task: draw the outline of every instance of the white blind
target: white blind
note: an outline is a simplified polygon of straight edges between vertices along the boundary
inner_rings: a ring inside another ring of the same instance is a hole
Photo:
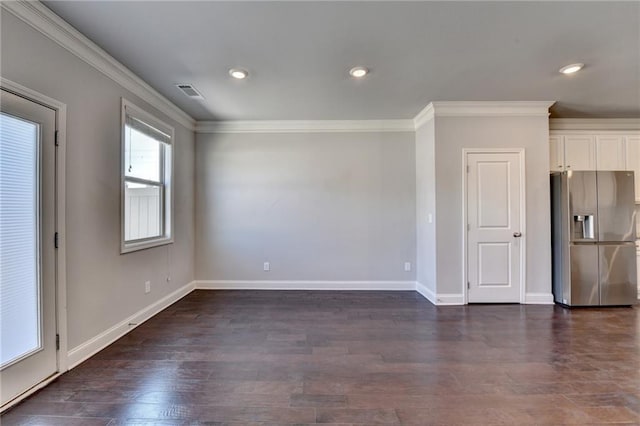
[[[125,124],[130,127],[156,140],[167,144],[171,144],[171,137],[169,134],[162,131],[142,119],[135,117],[129,112],[127,111],[125,120]]]
[[[38,204],[38,125],[0,112],[0,333],[0,364],[4,365],[40,347],[39,306]]]

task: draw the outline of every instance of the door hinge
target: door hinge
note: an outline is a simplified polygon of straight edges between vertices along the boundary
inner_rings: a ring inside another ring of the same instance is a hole
[[[467,165],[466,168],[466,172],[469,173],[470,171],[470,166]]]
[[[55,232],[54,237],[54,246],[57,250],[59,246],[59,233],[57,232]]]
[[[54,138],[55,146],[59,146],[59,131],[57,130],[56,129]]]
[[[468,280],[467,285],[467,289],[470,290],[470,283]]]
[[[60,338],[59,334],[56,334],[56,350],[60,350]]]

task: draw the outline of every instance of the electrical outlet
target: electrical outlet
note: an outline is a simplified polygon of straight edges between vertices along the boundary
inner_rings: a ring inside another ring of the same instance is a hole
[[[146,281],[145,284],[145,293],[150,293],[151,289],[151,283],[150,281]]]
[[[270,262],[264,262],[263,267],[263,271],[270,271]]]
[[[408,272],[411,271],[411,263],[409,262],[405,262],[404,265],[404,271]]]

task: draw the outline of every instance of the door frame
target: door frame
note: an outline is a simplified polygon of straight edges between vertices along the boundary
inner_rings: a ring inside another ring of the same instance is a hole
[[[463,148],[462,151],[462,214],[462,248],[463,270],[461,285],[464,305],[468,304],[468,288],[467,284],[468,280],[468,232],[467,228],[468,220],[467,202],[468,190],[468,160],[469,154],[496,153],[505,153],[518,154],[519,158],[520,172],[520,220],[522,237],[520,237],[520,254],[521,258],[520,279],[520,304],[525,304],[526,284],[526,244],[527,240],[526,225],[526,187],[525,148]]]
[[[57,350],[57,373],[41,382],[6,404],[4,411],[43,387],[68,370],[68,339],[66,283],[66,212],[65,205],[66,197],[65,173],[66,167],[66,104],[7,79],[0,78],[0,87],[16,95],[54,110],[56,117],[57,146],[55,164],[56,162],[55,179],[55,225],[58,236],[58,247],[55,251],[56,321],[56,332],[59,337],[59,350]]]

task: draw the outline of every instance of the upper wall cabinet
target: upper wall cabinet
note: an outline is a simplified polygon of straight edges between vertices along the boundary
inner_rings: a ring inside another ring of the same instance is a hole
[[[563,171],[565,166],[564,161],[564,146],[562,136],[550,136],[550,169],[552,172],[557,171]]]
[[[596,145],[594,136],[586,135],[552,135],[550,138],[550,171],[579,170],[596,170]]]
[[[625,169],[630,170],[635,172],[635,194],[636,204],[640,204],[640,135],[636,136],[625,136]]]
[[[550,171],[582,170],[629,170],[635,172],[636,203],[640,205],[640,132],[635,130],[624,131],[618,130],[607,131],[601,130],[586,131],[552,130],[550,137]]]
[[[596,169],[609,171],[614,170],[626,170],[625,159],[625,145],[624,136],[614,135],[610,136],[598,135],[596,138]]]
[[[593,136],[585,135],[568,135],[563,137],[564,141],[565,165],[565,170],[596,170],[596,152],[595,139]]]

